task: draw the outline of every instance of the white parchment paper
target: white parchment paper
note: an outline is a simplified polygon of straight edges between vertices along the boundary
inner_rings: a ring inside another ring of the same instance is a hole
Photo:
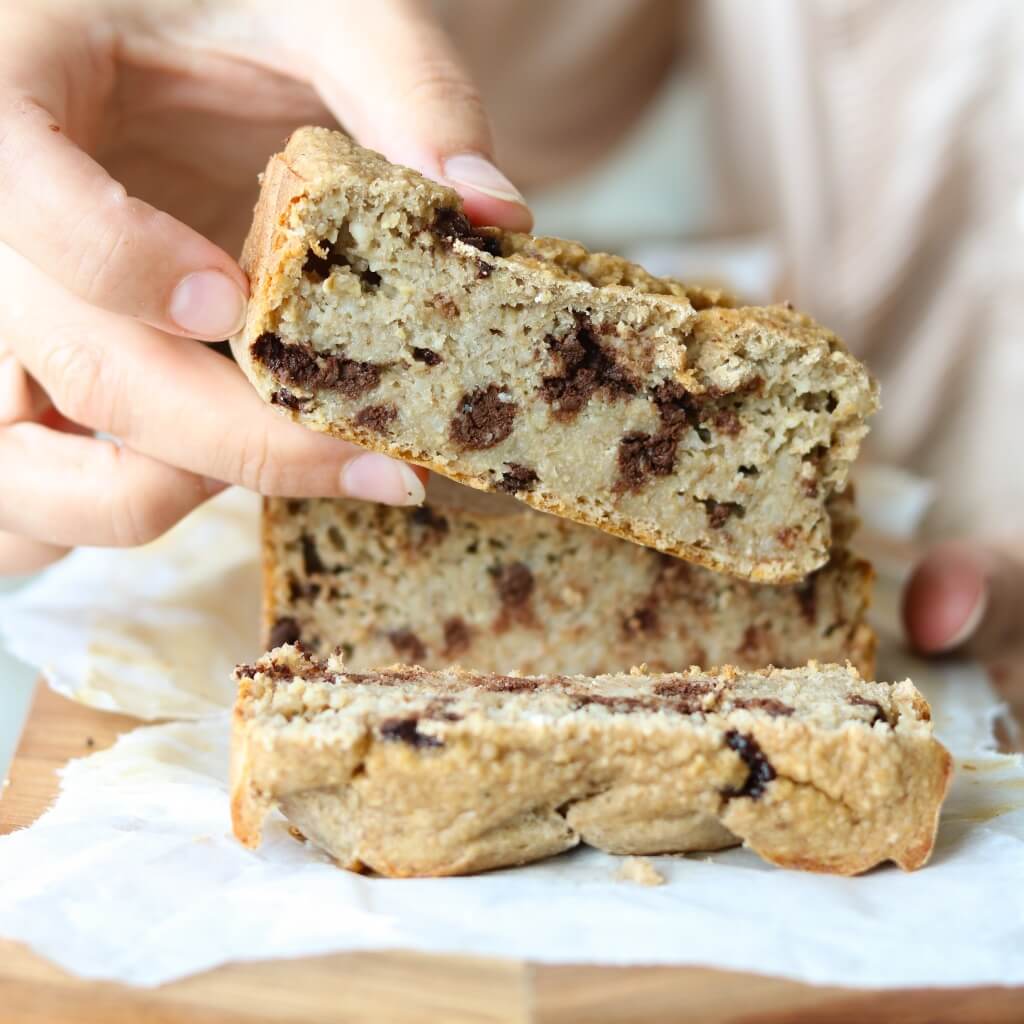
[[[650,858],[667,883],[650,889],[615,879],[620,859],[585,849],[532,866],[463,879],[389,880],[350,875],[289,835],[280,817],[270,822],[260,851],[245,851],[230,837],[227,805],[228,675],[234,661],[253,657],[257,643],[256,501],[229,491],[158,543],[138,551],[79,551],[0,607],[2,629],[15,654],[40,665],[58,690],[94,706],[176,721],[138,728],[108,750],[70,763],[56,805],[31,827],[0,839],[0,935],[20,940],[75,973],[148,986],[231,961],[373,948],[523,957],[550,962],[701,964],[852,986],[1024,984],[1024,766],[1020,757],[997,754],[990,733],[1000,705],[982,672],[969,665],[923,665],[901,653],[893,638],[894,586],[881,581],[882,678],[912,677],[932,703],[938,732],[957,758],[957,772],[930,867],[909,875],[889,866],[853,880],[777,870],[743,849],[698,856]]]

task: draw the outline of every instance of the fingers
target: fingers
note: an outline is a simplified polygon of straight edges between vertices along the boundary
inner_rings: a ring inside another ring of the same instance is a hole
[[[38,380],[64,418],[119,438],[132,450],[199,476],[239,484],[261,493],[294,496],[348,496],[398,505],[419,504],[425,495],[421,476],[404,464],[306,429],[282,417],[262,401],[235,365],[202,345],[183,343],[144,325],[99,311],[67,295],[18,257],[0,248],[0,275],[23,300],[17,310],[0,310],[0,330],[32,376]],[[42,327],[33,310],[52,310]]]
[[[0,343],[0,424],[8,424],[25,420],[34,420],[50,406],[46,396],[38,386],[25,372],[20,362],[10,350]]]
[[[0,428],[0,464],[4,465],[5,485],[0,494],[0,528],[55,548],[78,545],[131,546],[153,540],[218,489],[189,472],[169,466],[108,441],[59,433],[34,423],[22,423]]]
[[[216,341],[235,333],[243,322],[248,285],[234,259],[187,226],[131,196],[64,133],[60,120],[33,100],[0,82],[0,239],[76,295],[103,309],[133,317],[169,332]]]
[[[22,575],[35,572],[58,560],[68,552],[68,547],[54,546],[12,533],[0,531],[0,575]]]
[[[431,178],[452,184],[463,196],[467,212],[473,220],[517,230],[529,230],[533,220],[519,191],[493,165],[490,127],[480,95],[454,51],[450,41],[421,0],[382,0],[366,5],[324,4],[318,34],[312,42],[313,82],[334,114],[363,144],[380,151],[394,161],[413,166]]]
[[[1001,658],[1024,650],[1024,553],[1008,546],[988,547],[960,542],[951,542],[938,546],[928,553],[913,572],[904,592],[903,617],[909,641],[922,653],[935,654],[956,651],[985,659]]]

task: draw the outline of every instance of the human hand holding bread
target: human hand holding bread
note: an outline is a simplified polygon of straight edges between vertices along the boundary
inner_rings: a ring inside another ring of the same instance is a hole
[[[0,513],[0,567],[12,573],[41,566],[74,545],[131,545],[152,539],[229,482],[269,494],[350,495],[399,505],[422,498],[421,477],[397,462],[300,429],[263,406],[234,365],[191,339],[222,341],[242,324],[249,286],[235,259],[251,216],[255,181],[267,155],[298,122],[342,119],[366,141],[460,189],[473,216],[512,227],[529,227],[530,216],[517,193],[487,161],[491,143],[479,99],[423,3],[393,0],[367,4],[304,4],[301,12],[268,3],[78,3],[56,0],[5,7],[0,14],[0,253],[4,298],[0,312],[0,455],[6,478]],[[120,444],[91,437],[93,430],[115,435]]]

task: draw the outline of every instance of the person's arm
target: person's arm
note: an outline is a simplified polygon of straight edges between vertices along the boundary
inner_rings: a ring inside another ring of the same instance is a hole
[[[269,494],[359,497],[398,505],[423,500],[422,472],[299,427],[264,406],[232,363],[192,339],[221,340],[241,327],[249,286],[233,255],[242,239],[229,229],[212,241],[214,222],[245,226],[257,171],[291,128],[306,120],[337,118],[362,142],[459,189],[474,220],[528,229],[531,216],[516,191],[491,163],[491,138],[479,97],[424,3],[413,0],[279,4],[217,0],[199,4],[53,0],[5,7],[0,14],[0,466],[0,571],[27,571],[80,544],[136,544],[152,539],[229,482]]]

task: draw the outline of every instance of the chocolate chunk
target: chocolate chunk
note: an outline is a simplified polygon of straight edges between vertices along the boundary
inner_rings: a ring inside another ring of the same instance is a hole
[[[502,256],[500,234],[474,230],[467,217],[460,210],[449,208],[441,208],[436,211],[430,229],[437,237],[450,244],[457,240],[495,256]]]
[[[722,529],[732,516],[744,517],[745,509],[741,504],[734,502],[720,502],[713,499],[698,499],[705,507],[709,526],[713,529]]]
[[[386,434],[398,415],[397,407],[392,403],[382,403],[364,407],[357,412],[353,419],[354,425],[367,429],[379,434]]]
[[[865,706],[874,708],[875,712],[869,724],[872,728],[876,723],[881,722],[891,726],[891,722],[881,706],[878,702],[865,698],[858,694],[852,694],[847,698],[848,704],[856,706]]]
[[[382,367],[374,363],[358,361],[336,356],[328,356],[323,360],[322,380],[323,386],[339,390],[346,398],[355,398],[379,387]]]
[[[284,389],[279,389],[271,394],[270,401],[271,404],[287,408],[294,411],[299,411],[312,400],[310,398],[298,396]]]
[[[380,382],[382,367],[374,363],[354,361],[341,356],[317,354],[309,345],[286,344],[277,335],[266,331],[253,344],[250,351],[254,360],[265,366],[270,373],[289,384],[307,388],[320,387],[337,389],[348,398],[354,398],[377,387]]]
[[[415,508],[410,515],[411,522],[417,526],[434,533],[439,537],[446,535],[450,528],[447,518],[439,514],[430,505],[423,505]]]
[[[663,432],[653,435],[641,432],[629,432],[621,439],[617,454],[618,477],[614,486],[615,492],[639,491],[651,476],[663,476],[671,474],[674,468],[678,439],[674,433]]]
[[[516,463],[504,463],[509,467],[496,484],[496,488],[501,491],[512,494],[532,491],[539,481],[537,473],[529,467]]]
[[[664,382],[653,389],[651,396],[661,418],[661,428],[653,435],[641,432],[632,432],[625,435],[620,442],[617,458],[619,472],[614,488],[617,492],[636,491],[643,487],[649,477],[670,475],[675,467],[678,443],[686,429],[692,427],[700,432],[697,404],[693,396],[676,381]]]
[[[541,397],[554,407],[553,415],[559,420],[572,420],[596,392],[602,391],[609,400],[635,394],[638,386],[636,379],[617,364],[615,358],[600,342],[589,319],[577,312],[574,326],[560,338],[549,334],[544,341],[561,365],[559,374],[543,378],[540,390]]]
[[[369,269],[358,270],[343,251],[331,248],[327,243],[322,242],[318,245],[326,251],[326,256],[322,256],[315,248],[309,248],[303,271],[311,274],[321,280],[328,278],[333,267],[349,267],[355,275],[359,278],[362,290],[366,292],[375,290],[381,284],[381,278],[379,274]]]
[[[428,348],[414,347],[412,350],[413,359],[430,367],[433,367],[443,362],[442,356],[434,350]]]
[[[398,655],[411,661],[417,663],[427,659],[427,649],[417,635],[407,627],[388,632],[387,637]]]
[[[795,594],[803,617],[808,624],[813,626],[817,618],[817,573],[809,576],[801,583],[795,587]]]
[[[327,253],[322,256],[315,247],[311,247],[308,251],[306,260],[303,266],[303,271],[312,274],[322,280],[329,276],[332,268],[336,266],[350,266],[349,261],[343,252],[333,250],[328,242],[320,242],[318,247]]]
[[[289,572],[287,581],[289,600],[294,604],[303,600],[315,600],[319,595],[322,589],[319,583],[311,582],[301,582],[291,574]]]
[[[665,431],[672,431],[680,434],[688,427],[696,427],[699,423],[698,401],[682,385],[675,381],[665,381],[654,388],[651,394]]]
[[[436,737],[418,731],[419,717],[409,717],[407,718],[390,718],[381,722],[378,728],[381,739],[388,741],[399,741],[416,748],[430,748],[443,746],[443,742]]]
[[[518,407],[514,402],[502,400],[503,389],[495,383],[483,388],[479,388],[462,396],[450,423],[450,436],[454,443],[465,450],[480,450],[493,447],[507,439],[512,432]]]
[[[262,364],[275,376],[297,385],[309,385],[315,382],[319,371],[315,355],[309,347],[285,344],[277,335],[270,332],[263,332],[252,345],[250,351],[254,360]]]
[[[471,646],[472,640],[471,630],[467,623],[459,616],[455,616],[448,619],[443,623],[444,645],[443,653],[444,657],[449,658],[462,654]]]
[[[307,576],[327,572],[326,567],[321,559],[313,537],[304,531],[301,536],[301,545],[304,571]]]
[[[768,640],[768,627],[751,624],[745,629],[743,637],[737,653],[747,658],[753,657]]]
[[[269,633],[268,644],[268,650],[287,644],[295,644],[300,638],[300,629],[296,620],[291,617],[285,617],[277,620],[273,625]]]
[[[760,475],[757,466],[741,465],[738,470],[739,474],[745,477],[756,476]]]
[[[724,790],[722,795],[729,799],[740,797],[748,797],[756,800],[762,796],[768,783],[776,778],[776,772],[753,737],[730,729],[725,735],[726,744],[737,753],[748,768],[748,774],[742,786],[737,789],[731,787]]]
[[[514,624],[522,626],[533,626],[535,622],[531,600],[535,585],[533,574],[527,566],[519,561],[506,565],[498,565],[488,569],[501,603],[501,610],[494,624],[494,629],[500,633]]]
[[[516,608],[525,605],[531,598],[535,584],[531,570],[520,561],[507,565],[492,567],[488,571],[492,577],[500,602],[507,608]]]
[[[714,413],[712,417],[712,422],[716,430],[720,433],[726,436],[733,437],[737,436],[742,430],[742,424],[739,417],[734,409],[721,409]]]
[[[636,609],[625,617],[623,621],[623,631],[628,638],[640,635],[651,635],[657,632],[658,626],[658,616],[655,608],[649,605],[645,605]]]
[[[735,700],[733,706],[738,709],[748,709],[764,711],[773,717],[788,717],[795,713],[794,708],[775,698],[751,698]]]
[[[476,260],[478,270],[477,271],[477,279],[487,279],[491,274],[494,266],[487,261],[479,257]]]

